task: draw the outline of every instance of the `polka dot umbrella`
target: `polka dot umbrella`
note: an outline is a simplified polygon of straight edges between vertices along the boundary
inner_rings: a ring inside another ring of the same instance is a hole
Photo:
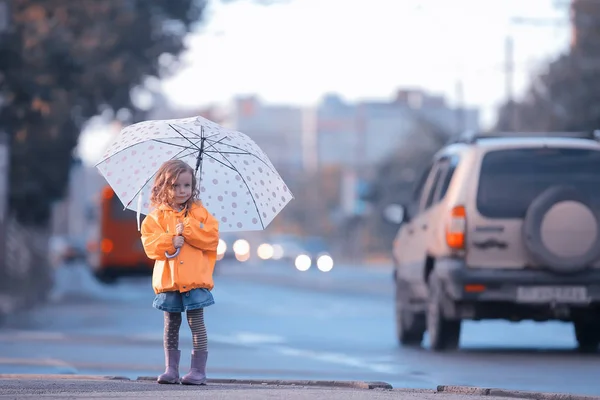
[[[218,220],[221,232],[264,230],[293,197],[290,191],[262,149],[245,134],[225,128],[203,117],[193,117],[184,119],[145,121],[125,127],[116,139],[108,148],[96,166],[112,188],[125,207],[138,212],[138,229],[140,212],[147,215],[150,211],[149,196],[156,172],[164,162],[174,159],[184,160],[195,170],[200,187],[200,198],[205,206]]]

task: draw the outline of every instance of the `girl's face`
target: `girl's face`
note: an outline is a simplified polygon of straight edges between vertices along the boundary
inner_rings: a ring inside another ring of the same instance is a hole
[[[186,203],[190,198],[192,194],[192,175],[189,171],[185,171],[180,174],[173,187],[174,198],[173,200],[176,205],[182,205]]]

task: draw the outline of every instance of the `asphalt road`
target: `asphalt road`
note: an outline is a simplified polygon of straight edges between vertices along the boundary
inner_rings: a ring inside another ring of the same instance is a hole
[[[328,274],[313,270],[303,273],[283,264],[259,265],[222,263],[214,292],[216,304],[205,311],[209,338],[209,375],[213,378],[375,380],[389,382],[395,387],[434,389],[439,384],[496,387],[512,389],[600,395],[597,373],[600,368],[600,357],[596,355],[580,355],[574,351],[575,343],[570,325],[558,323],[467,322],[464,327],[460,351],[436,355],[426,349],[398,348],[394,335],[392,288],[389,269],[383,268],[368,269],[338,266]],[[59,269],[55,296],[47,305],[9,319],[0,329],[0,373],[84,374],[121,375],[131,378],[158,375],[163,369],[162,334],[162,314],[151,307],[153,295],[148,278],[123,280],[113,287],[100,285],[81,267]],[[186,372],[191,344],[189,329],[182,325],[182,371]]]
[[[309,386],[289,386],[234,384],[218,384],[212,383],[206,386],[160,385],[148,382],[130,381],[106,381],[79,379],[75,380],[59,379],[43,379],[35,378],[27,382],[20,379],[0,379],[0,399],[66,399],[95,399],[128,400],[134,398],[141,398],[150,400],[177,399],[193,399],[261,400],[267,398],[277,398],[289,400],[303,400],[308,398],[316,400],[401,400],[499,400],[507,398],[491,395],[478,395],[438,392],[426,390],[413,390],[397,389],[389,390],[373,389],[332,388]],[[561,399],[547,394],[546,400]]]

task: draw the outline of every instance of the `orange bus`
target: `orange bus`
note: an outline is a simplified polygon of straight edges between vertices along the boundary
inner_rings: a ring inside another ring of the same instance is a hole
[[[89,263],[97,279],[107,284],[114,283],[122,276],[151,275],[154,262],[148,259],[144,251],[140,238],[140,233],[137,228],[136,213],[130,210],[124,210],[122,204],[110,186],[105,186],[101,193],[95,231],[88,245]],[[145,216],[141,215],[142,221]]]

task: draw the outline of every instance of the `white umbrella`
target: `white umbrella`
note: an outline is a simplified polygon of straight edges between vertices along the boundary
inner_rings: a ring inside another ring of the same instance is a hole
[[[193,117],[184,119],[145,121],[124,128],[96,165],[125,207],[138,212],[138,227],[140,213],[146,214],[150,212],[149,195],[156,173],[162,164],[169,160],[180,159],[188,163],[196,172],[200,188],[200,197],[205,207],[218,219],[221,232],[260,230],[265,229],[275,217],[293,197],[291,192],[262,149],[245,134],[225,128],[203,117]]]

